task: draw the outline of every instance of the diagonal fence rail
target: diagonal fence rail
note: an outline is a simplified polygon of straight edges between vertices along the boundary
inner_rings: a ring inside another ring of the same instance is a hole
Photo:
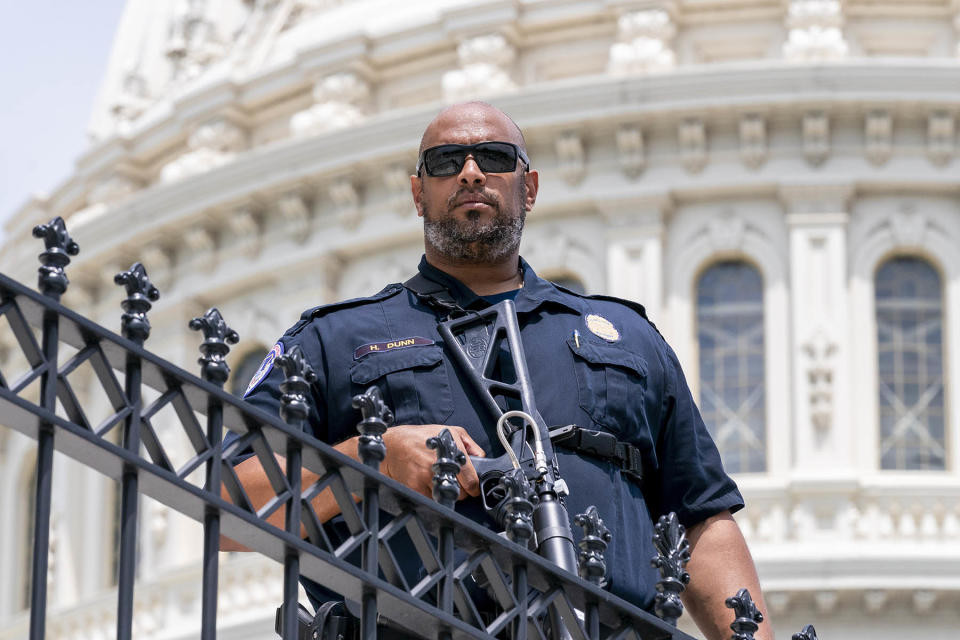
[[[127,288],[120,336],[58,303],[68,284],[64,269],[78,250],[59,217],[34,231],[47,244],[40,263],[40,294],[0,273],[0,315],[8,324],[28,371],[13,381],[0,370],[0,423],[39,441],[30,628],[30,640],[45,638],[47,552],[54,449],[121,482],[121,506],[117,638],[131,638],[138,494],[147,495],[204,524],[201,638],[216,638],[217,541],[222,534],[284,565],[284,638],[296,638],[296,581],[303,575],[362,605],[361,638],[375,638],[378,619],[426,638],[535,638],[568,637],[578,640],[688,640],[674,625],[681,608],[677,595],[685,583],[686,543],[674,520],[658,524],[661,575],[657,618],[600,588],[604,528],[585,513],[581,560],[582,580],[526,549],[525,505],[517,503],[507,539],[453,511],[449,483],[456,476],[455,453],[439,441],[431,445],[438,454],[435,502],[376,471],[383,456],[376,397],[361,399],[361,464],[302,431],[305,386],[310,368],[292,356],[285,363],[285,420],[256,409],[223,390],[228,372],[224,358],[237,337],[214,308],[190,325],[203,333],[199,378],[148,351],[143,346],[150,332],[146,314],[158,294],[140,264],[117,276],[116,281]],[[252,451],[268,476],[274,495],[261,508],[254,507],[229,460],[240,451]],[[87,418],[77,375],[85,363],[111,406],[109,415],[95,425]],[[334,495],[349,534],[334,542],[313,507],[313,499],[323,491]],[[752,638],[759,615],[744,591],[733,604],[739,624],[733,630]],[[396,542],[401,536],[411,541],[422,568],[415,581],[401,570]],[[190,443],[190,457],[176,463],[170,449],[173,436]],[[287,513],[283,528],[266,521],[281,508]],[[494,615],[482,615],[479,599],[492,600]],[[239,436],[225,447],[222,437],[225,427]],[[311,471],[318,479],[301,486],[302,471]],[[39,402],[26,391],[40,379]],[[379,512],[393,516],[382,527]],[[278,454],[287,460],[285,470],[277,463]],[[566,629],[550,631],[558,619]],[[471,583],[485,584],[482,595]]]

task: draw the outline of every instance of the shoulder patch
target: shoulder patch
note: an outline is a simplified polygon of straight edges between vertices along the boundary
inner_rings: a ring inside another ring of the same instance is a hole
[[[371,296],[350,299],[343,301],[318,306],[307,310],[302,313],[300,319],[285,335],[293,336],[303,330],[311,320],[316,319],[337,311],[382,301],[394,296],[405,289],[397,282],[386,286],[379,292]]]
[[[266,356],[258,369],[252,377],[243,396],[245,398],[256,388],[263,379],[265,379],[272,369],[276,359],[280,355],[284,354],[284,347],[282,342],[277,342]]]
[[[654,323],[648,317],[644,306],[637,302],[612,296],[595,294],[591,295],[583,294],[575,292],[555,283],[551,283],[555,286],[566,293],[588,300],[599,300],[618,303],[628,307],[636,312],[648,322],[658,335],[662,336]]]

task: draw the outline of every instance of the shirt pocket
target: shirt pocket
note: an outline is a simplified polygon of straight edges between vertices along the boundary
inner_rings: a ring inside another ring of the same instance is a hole
[[[572,338],[566,341],[574,357],[574,368],[578,384],[579,404],[597,425],[629,439],[647,425],[644,401],[647,383],[647,363],[643,357],[615,345],[600,344],[580,339],[579,344]]]
[[[441,345],[430,345],[377,353],[371,353],[352,363],[350,370],[350,377],[354,387],[354,394],[363,392],[371,385],[377,385],[395,415],[395,424],[444,424],[453,412],[453,400]]]

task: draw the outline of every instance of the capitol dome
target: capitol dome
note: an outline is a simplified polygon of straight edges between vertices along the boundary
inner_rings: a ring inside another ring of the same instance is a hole
[[[32,286],[37,276],[35,225],[61,215],[82,250],[70,266],[65,305],[117,331],[121,309],[114,274],[141,260],[160,291],[148,348],[194,372],[197,338],[185,328],[189,319],[216,305],[242,339],[230,353],[231,390],[241,391],[272,343],[308,307],[376,292],[413,274],[422,251],[422,228],[409,193],[420,133],[441,107],[452,102],[480,98],[505,110],[523,129],[531,162],[540,173],[540,190],[520,251],[540,275],[578,289],[640,301],[678,355],[705,420],[748,503],[736,516],[754,555],[778,637],[786,638],[811,621],[824,640],[954,639],[960,626],[960,378],[960,277],[960,192],[957,121],[960,110],[960,4],[955,0],[313,0],[128,0],[90,126],[93,139],[70,176],[47,197],[32,199],[10,218],[0,256],[0,271]],[[47,633],[63,639],[112,638],[115,610],[116,483],[66,458],[55,473]],[[143,500],[134,638],[196,638],[200,620],[200,526],[157,502]],[[28,637],[29,518],[35,442],[0,426],[0,515],[9,525],[0,531],[0,640]],[[222,554],[219,625],[225,639],[271,639],[274,610],[282,598],[282,566],[253,554]]]

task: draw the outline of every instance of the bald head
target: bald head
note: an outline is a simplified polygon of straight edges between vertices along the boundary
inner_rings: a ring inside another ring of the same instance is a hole
[[[479,101],[473,101],[452,105],[442,110],[430,123],[426,128],[421,139],[419,151],[439,144],[452,143],[468,144],[474,142],[486,140],[500,140],[514,143],[526,152],[524,137],[518,125],[505,113],[491,104]],[[498,132],[497,137],[490,137],[491,132]]]

